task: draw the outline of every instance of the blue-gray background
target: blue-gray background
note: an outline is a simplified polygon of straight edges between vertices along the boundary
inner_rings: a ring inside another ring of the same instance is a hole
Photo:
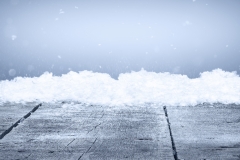
[[[205,71],[210,71],[216,68],[220,68],[227,71],[240,71],[240,0],[121,0],[0,0],[0,80],[11,79],[17,76],[38,76],[47,71],[51,72],[55,75],[65,74],[71,70],[75,71],[90,70],[97,72],[109,73],[113,78],[117,78],[119,74],[132,71],[138,71],[142,68],[148,71],[161,72],[166,72],[185,74],[191,78],[198,77],[199,73]]]

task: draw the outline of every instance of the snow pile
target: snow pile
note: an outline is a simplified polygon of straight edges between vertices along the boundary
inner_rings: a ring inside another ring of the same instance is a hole
[[[211,72],[205,72],[201,74],[199,78],[193,79],[189,79],[186,75],[182,75],[166,73],[162,73],[148,72],[144,70],[130,73],[120,74],[118,80],[112,79],[108,74],[98,73],[94,73],[90,71],[83,71],[78,73],[74,72],[70,72],[60,77],[54,76],[50,73],[46,73],[39,77],[29,78],[18,77],[11,81],[0,81],[0,102],[23,102],[39,101],[44,102],[67,101],[77,101],[85,103],[105,105],[134,105],[148,103],[155,103],[163,105],[178,105],[182,106],[187,105],[194,105],[205,102],[210,103],[216,103],[218,102],[226,104],[233,103],[240,104],[240,77],[234,72],[226,72],[220,69],[216,69]]]

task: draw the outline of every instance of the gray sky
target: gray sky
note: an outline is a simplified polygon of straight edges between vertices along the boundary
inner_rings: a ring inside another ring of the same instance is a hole
[[[234,0],[135,0],[51,0],[47,1],[39,0],[0,0],[0,80],[11,79],[17,76],[38,76],[47,71],[52,72],[56,75],[66,74],[70,70],[76,71],[89,70],[96,72],[101,72],[110,74],[113,78],[117,78],[119,73],[123,73],[132,71],[138,71],[142,68],[148,71],[161,72],[166,72],[185,74],[192,78],[198,77],[199,72],[210,71],[216,68],[220,68],[227,71],[240,71],[240,0]]]

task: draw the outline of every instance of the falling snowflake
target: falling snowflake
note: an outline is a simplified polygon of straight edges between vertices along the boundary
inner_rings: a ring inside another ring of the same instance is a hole
[[[16,35],[12,35],[11,39],[12,37],[12,40],[14,40],[18,37]]]
[[[179,73],[181,68],[180,66],[177,66],[173,68],[172,72],[175,73]]]
[[[60,8],[59,14],[64,14],[65,12],[61,9]]]
[[[188,26],[193,24],[190,22],[190,21],[186,20],[183,24],[183,26]]]

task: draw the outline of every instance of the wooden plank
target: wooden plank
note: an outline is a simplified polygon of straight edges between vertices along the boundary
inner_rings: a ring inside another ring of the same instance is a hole
[[[207,104],[202,105],[183,107],[167,107],[169,119],[171,124],[171,127],[179,159],[186,159],[184,160],[193,159],[213,159],[220,160],[218,159],[231,160],[240,160],[240,105],[229,105],[217,104],[213,105]]]
[[[16,122],[20,119],[30,111],[38,104],[36,103],[29,103],[23,104],[9,103],[5,103],[0,105],[0,135]]]
[[[162,159],[173,160],[173,155],[169,131],[163,110],[154,106],[149,105],[141,106],[128,106],[122,107],[94,106],[83,104],[72,103],[70,104],[44,104],[33,114],[9,134],[0,141],[0,159],[67,159],[150,159]]]

